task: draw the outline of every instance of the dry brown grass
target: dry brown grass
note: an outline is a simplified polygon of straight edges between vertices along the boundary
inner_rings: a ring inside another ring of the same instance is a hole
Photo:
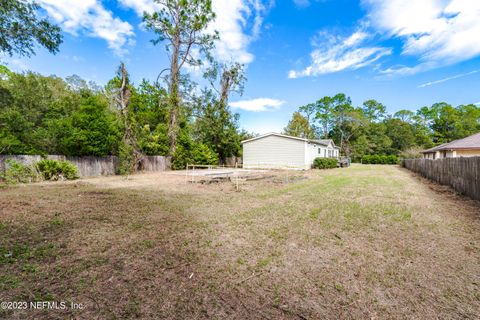
[[[62,319],[68,317],[83,319],[152,319],[171,318],[202,319],[360,319],[412,318],[475,319],[480,313],[480,207],[478,203],[456,195],[449,190],[424,181],[397,167],[389,166],[355,166],[350,168],[291,174],[304,175],[309,179],[285,184],[283,174],[277,174],[277,179],[244,183],[238,193],[230,182],[209,185],[185,184],[183,177],[163,173],[91,179],[70,183],[50,183],[10,187],[0,192],[0,301],[72,301],[86,305],[85,310],[47,311],[0,311],[0,318],[25,319]]]

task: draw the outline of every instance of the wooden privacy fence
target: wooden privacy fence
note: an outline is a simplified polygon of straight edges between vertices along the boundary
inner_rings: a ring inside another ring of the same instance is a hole
[[[234,157],[230,157],[226,158],[226,160],[225,165],[233,167],[238,166],[240,168],[243,163],[243,161],[242,157],[238,157],[232,156]]]
[[[425,177],[441,184],[450,186],[458,192],[480,201],[480,157],[465,157],[463,158],[446,158],[433,160],[429,159],[407,159],[402,161],[402,166]]]
[[[80,176],[85,177],[108,175],[114,175],[118,166],[118,159],[116,156],[94,157],[87,156],[81,157],[73,157],[58,155],[49,155],[45,158],[55,160],[66,160],[71,162],[78,168]],[[139,165],[140,171],[163,171],[170,170],[170,157],[158,156],[144,156]],[[23,164],[30,165],[42,159],[42,157],[37,155],[0,155],[0,172],[4,172],[6,168],[6,160],[11,159]]]

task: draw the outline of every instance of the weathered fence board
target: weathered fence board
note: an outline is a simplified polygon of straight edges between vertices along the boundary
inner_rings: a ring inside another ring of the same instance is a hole
[[[144,156],[140,162],[140,171],[165,171],[170,170],[171,166],[171,159],[170,157],[158,156]]]
[[[458,192],[468,196],[474,199],[480,200],[480,157],[462,157],[460,158],[448,158],[432,160],[430,159],[409,159],[403,160],[402,165],[406,168],[420,174],[425,177],[441,184],[450,186]]]
[[[46,159],[59,160],[66,160],[71,162],[78,168],[80,176],[85,177],[108,175],[114,175],[118,166],[118,158],[114,156],[98,157],[91,157],[87,156],[83,157],[73,157],[58,155],[48,155]],[[170,169],[170,157],[158,156],[146,156],[141,160],[140,167],[140,171],[165,171]],[[0,155],[0,172],[4,172],[6,168],[6,160],[11,159],[24,164],[30,165],[42,159],[42,157],[37,155]]]
[[[225,165],[233,167],[238,166],[242,167],[243,161],[242,157],[237,157],[233,156],[235,157],[230,157],[226,158],[226,162]]]

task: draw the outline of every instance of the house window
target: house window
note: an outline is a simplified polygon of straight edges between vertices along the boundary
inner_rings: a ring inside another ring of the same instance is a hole
[[[321,148],[318,149],[318,154],[321,154]]]

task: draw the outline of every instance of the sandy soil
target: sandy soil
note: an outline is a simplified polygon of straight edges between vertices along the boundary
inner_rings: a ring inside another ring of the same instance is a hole
[[[350,168],[307,172],[273,172],[268,179],[240,182],[238,188],[233,182],[203,183],[185,182],[185,176],[165,173],[141,174],[128,177],[103,177],[70,182],[32,184],[0,189],[0,301],[61,301],[81,303],[85,309],[47,310],[0,310],[0,318],[17,319],[169,319],[406,319],[477,319],[480,312],[480,204],[458,195],[448,188],[436,185],[395,166],[357,166]]]

